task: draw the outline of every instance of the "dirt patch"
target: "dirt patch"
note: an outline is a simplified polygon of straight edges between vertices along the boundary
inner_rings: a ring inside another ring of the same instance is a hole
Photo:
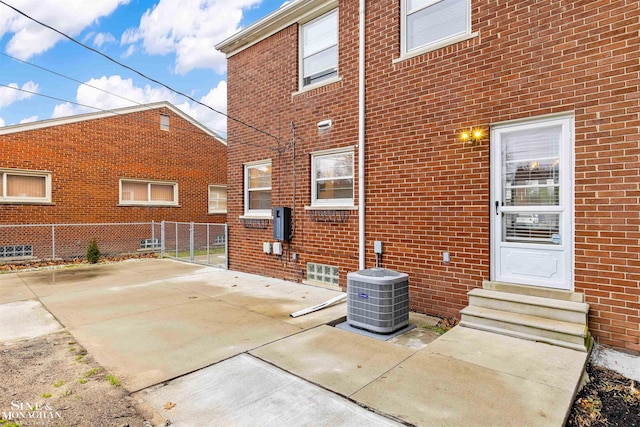
[[[633,381],[610,370],[589,364],[587,370],[589,381],[578,394],[566,425],[572,427],[609,427],[613,426],[640,427],[640,385]]]
[[[130,397],[117,378],[103,368],[65,331],[28,340],[0,344],[0,365],[2,369],[2,379],[0,383],[0,427],[28,426],[80,426],[149,427],[165,423],[151,409]]]
[[[76,258],[72,259],[38,260],[26,260],[24,261],[0,264],[0,272],[11,272],[36,269],[48,268],[65,266],[84,265],[90,265],[89,261],[85,258]],[[142,254],[126,254],[114,256],[105,256],[101,257],[97,264],[102,264],[106,263],[119,262],[132,259],[158,258],[158,255],[153,253],[144,253]]]

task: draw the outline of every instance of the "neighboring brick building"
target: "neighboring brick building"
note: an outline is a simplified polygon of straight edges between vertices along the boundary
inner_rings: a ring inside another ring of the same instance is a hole
[[[146,222],[167,220],[218,223],[226,223],[226,143],[214,133],[167,102],[152,104],[4,127],[0,128],[0,177],[3,183],[0,198],[0,224],[53,224]]]
[[[381,262],[384,267],[409,273],[412,309],[442,316],[456,316],[468,304],[467,293],[491,280],[584,293],[590,306],[589,328],[599,342],[640,352],[640,3],[635,0],[605,1],[528,1],[444,0],[440,2],[397,0],[366,1],[364,41],[364,94],[359,90],[359,2],[342,0],[292,2],[216,46],[228,56],[228,114],[270,135],[230,120],[228,130],[229,266],[233,269],[289,279],[346,286],[347,273]],[[273,242],[271,207],[292,207],[294,235],[279,257],[263,253],[263,242]],[[383,243],[381,260],[374,253],[374,240]],[[360,94],[364,95],[364,115],[359,110]]]

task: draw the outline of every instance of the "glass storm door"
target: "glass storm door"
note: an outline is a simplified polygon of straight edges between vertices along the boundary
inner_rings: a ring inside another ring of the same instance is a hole
[[[491,131],[492,155],[492,204],[491,208],[492,226],[492,280],[520,284],[571,290],[573,285],[573,162],[573,116],[493,126]]]

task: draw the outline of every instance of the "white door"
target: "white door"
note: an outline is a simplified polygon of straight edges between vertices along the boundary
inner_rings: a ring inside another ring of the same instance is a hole
[[[492,280],[513,283],[569,290],[573,287],[573,116],[554,117],[496,125],[491,128],[491,150],[492,172],[491,201],[492,255],[491,268]]]

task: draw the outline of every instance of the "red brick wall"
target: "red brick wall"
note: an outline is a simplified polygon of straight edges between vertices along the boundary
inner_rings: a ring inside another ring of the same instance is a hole
[[[399,1],[367,2],[366,246],[367,267],[374,266],[373,240],[384,242],[384,266],[410,274],[412,309],[441,316],[455,316],[467,303],[466,293],[489,278],[490,249],[489,214],[489,138],[477,147],[464,146],[456,137],[462,129],[480,125],[488,131],[491,123],[566,111],[575,114],[575,291],[584,292],[591,307],[589,327],[599,342],[640,352],[640,35],[640,3],[634,0],[607,1],[472,1],[472,29],[479,37],[399,62]],[[229,121],[229,186],[230,268],[290,279],[302,279],[306,261],[339,265],[342,286],[348,272],[358,269],[357,210],[344,225],[312,222],[303,207],[310,204],[310,155],[311,151],[357,144],[357,2],[341,1],[339,7],[340,36],[339,82],[304,94],[292,95],[297,89],[297,26],[292,26],[229,59],[229,113],[280,137],[283,146],[290,141],[290,122],[296,124],[296,233],[290,249],[300,253],[300,263],[284,262],[262,252],[262,241],[271,241],[272,229],[250,230],[243,228],[238,218],[242,213],[242,162],[273,158],[273,205],[292,206],[292,149],[279,154],[254,145],[276,146],[273,140]],[[317,135],[316,122],[332,118],[334,125],[329,134]],[[440,261],[445,250],[451,253],[451,262],[445,265]]]
[[[0,136],[0,168],[50,171],[52,175],[52,205],[0,203],[0,223],[8,224],[148,222],[165,220],[222,223],[226,221],[226,215],[208,215],[208,184],[226,184],[226,146],[167,108],[156,109],[8,134]],[[119,206],[119,178],[134,178],[178,182],[179,207]],[[160,114],[170,115],[170,131],[160,130]]]

